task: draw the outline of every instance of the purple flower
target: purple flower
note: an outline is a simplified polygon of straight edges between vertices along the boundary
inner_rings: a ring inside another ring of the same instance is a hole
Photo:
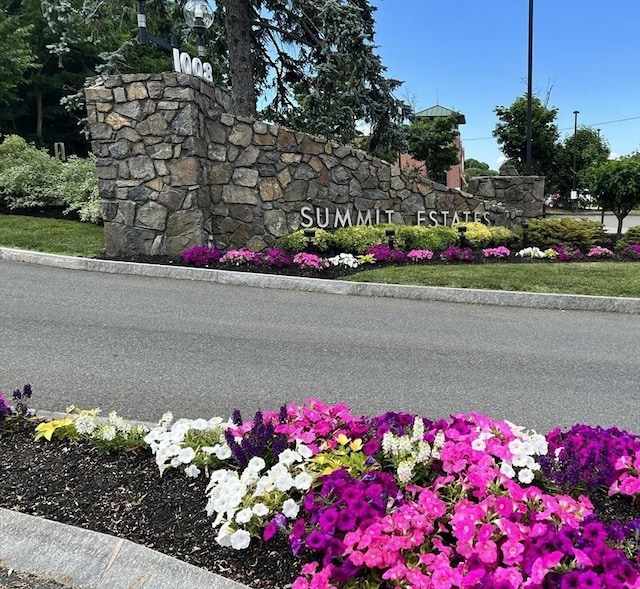
[[[458,246],[451,246],[440,253],[440,257],[443,261],[447,262],[451,262],[460,261],[470,262],[474,261],[474,255],[472,249],[467,247],[465,249]]]
[[[6,417],[11,414],[11,407],[1,394],[0,395],[0,425],[2,424],[5,418]]]
[[[401,251],[395,248],[393,248],[385,244],[377,244],[365,250],[367,255],[372,255],[379,262],[389,261],[398,262],[405,260],[405,254]]]
[[[194,246],[182,252],[181,261],[188,264],[192,264],[196,266],[206,266],[212,263],[219,262],[223,252],[216,248],[211,248],[204,246]]]
[[[640,244],[634,244],[629,246],[628,246],[621,251],[621,255],[633,259],[640,259]]]

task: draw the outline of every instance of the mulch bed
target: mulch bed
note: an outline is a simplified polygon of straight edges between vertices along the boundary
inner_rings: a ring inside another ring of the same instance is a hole
[[[58,440],[34,442],[33,423],[16,432],[0,432],[0,455],[2,459],[2,475],[0,479],[0,507],[124,538],[257,589],[283,589],[294,581],[301,565],[291,554],[287,539],[277,537],[266,544],[254,539],[248,549],[240,551],[221,547],[215,542],[215,533],[205,511],[207,478],[191,479],[176,471],[170,470],[160,477],[158,468],[150,451],[146,449],[117,454],[105,454],[90,445]]]

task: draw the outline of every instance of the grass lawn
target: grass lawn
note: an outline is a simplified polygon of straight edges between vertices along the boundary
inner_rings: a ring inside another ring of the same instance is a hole
[[[500,263],[457,265],[436,265],[388,267],[363,271],[345,279],[350,281],[479,289],[504,290],[549,293],[593,295],[640,298],[640,262],[541,262],[535,261],[528,263]]]
[[[16,248],[42,252],[90,257],[95,256],[104,249],[104,242],[103,227],[93,224],[69,220],[16,215],[6,215],[0,214],[0,247]]]
[[[606,262],[572,263],[554,262],[537,262],[510,264],[498,262],[484,264],[428,265],[387,267],[363,271],[344,279],[354,281],[430,286],[592,295],[640,298],[640,263]],[[0,246],[52,253],[93,257],[99,254],[104,248],[103,227],[76,221],[37,217],[0,214]]]

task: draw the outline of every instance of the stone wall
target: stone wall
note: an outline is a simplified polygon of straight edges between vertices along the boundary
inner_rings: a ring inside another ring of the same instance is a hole
[[[230,114],[231,102],[229,94],[195,77],[176,73],[100,77],[85,91],[93,151],[96,156],[107,256],[166,255],[175,259],[187,247],[206,244],[224,249],[246,247],[257,251],[275,245],[278,239],[302,227],[309,210],[324,212],[331,226],[342,224],[350,214],[355,225],[358,212],[398,223],[415,223],[420,210],[452,217],[454,211],[465,212],[467,220],[482,219],[508,226],[522,221],[520,207],[508,208],[497,198],[476,197],[429,181],[403,171],[360,150],[334,144],[325,139]]]
[[[503,203],[506,208],[521,210],[523,217],[530,218],[543,216],[544,188],[544,176],[529,176],[507,175],[500,174],[496,176],[485,176],[472,178],[468,188],[470,192],[480,198]]]

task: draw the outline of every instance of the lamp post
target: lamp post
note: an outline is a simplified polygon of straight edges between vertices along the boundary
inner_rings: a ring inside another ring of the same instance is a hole
[[[198,56],[201,57],[205,55],[206,32],[213,22],[213,13],[208,3],[204,0],[188,0],[184,6],[183,13],[186,23],[195,32],[198,51]],[[138,11],[137,15],[138,33],[138,42],[143,45],[147,44],[150,41],[157,45],[170,51],[173,49],[173,38],[171,43],[155,36],[148,32],[146,24],[146,0],[138,0]]]
[[[577,201],[577,196],[575,193],[576,189],[577,161],[577,120],[579,112],[578,110],[573,111],[574,117],[574,130],[573,153],[573,167],[572,200],[575,196]]]
[[[526,163],[525,174],[531,175],[532,159],[532,88],[533,42],[533,22],[534,0],[529,0],[529,17],[528,40],[528,74],[527,97],[527,126],[526,149]]]

